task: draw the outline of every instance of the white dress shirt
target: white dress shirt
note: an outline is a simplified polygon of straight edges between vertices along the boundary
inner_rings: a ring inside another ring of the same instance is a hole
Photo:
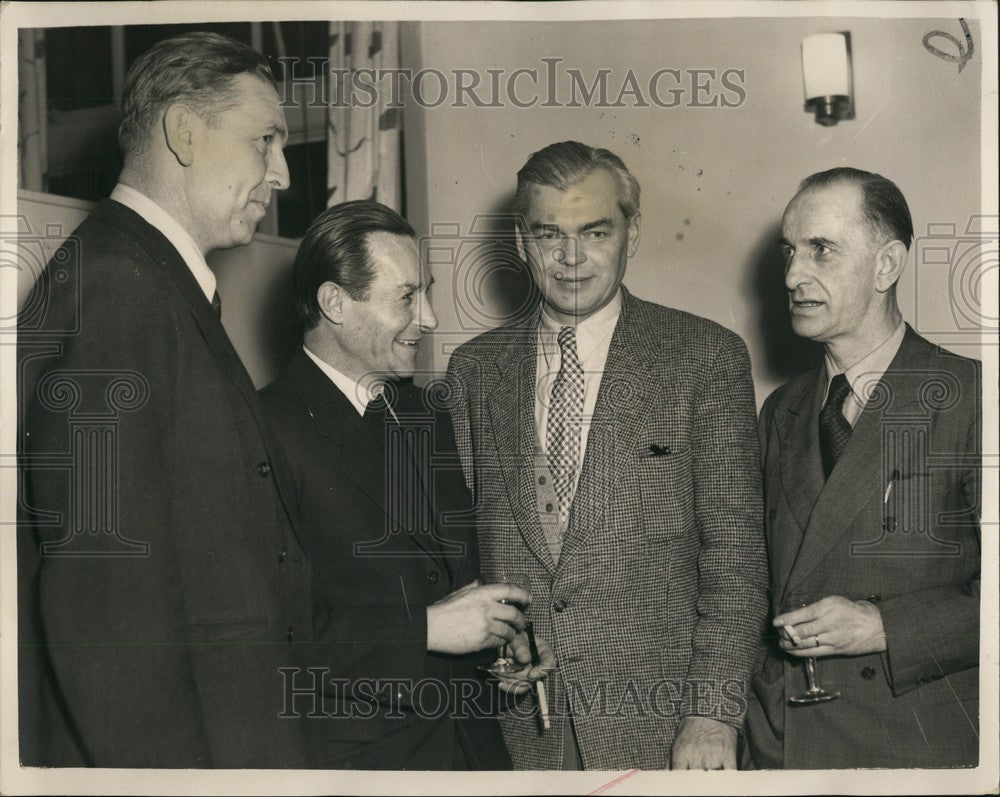
[[[579,462],[583,463],[591,424],[613,333],[621,313],[622,303],[621,289],[605,307],[576,325],[576,338],[577,352],[583,369],[584,387],[584,399]],[[561,365],[561,352],[558,342],[558,334],[563,325],[551,317],[543,306],[538,331],[535,404],[535,418],[540,444],[544,453],[546,442],[547,421],[552,390]]]
[[[894,358],[902,342],[905,332],[905,322],[901,322],[891,335],[877,347],[843,372],[852,390],[844,401],[842,412],[847,421],[853,426],[861,414],[875,388]],[[827,395],[831,380],[839,373],[829,354],[825,354],[825,364],[828,381]]]
[[[171,244],[175,247],[196,280],[210,303],[216,291],[216,277],[208,266],[200,249],[188,232],[165,210],[151,199],[139,191],[122,183],[117,183],[109,198],[131,209],[164,235]]]
[[[303,351],[345,396],[362,417],[365,412],[369,402],[384,392],[381,385],[376,393],[370,395],[367,388],[321,359],[303,345]],[[398,422],[398,418],[392,406],[387,402],[388,409],[394,420]]]

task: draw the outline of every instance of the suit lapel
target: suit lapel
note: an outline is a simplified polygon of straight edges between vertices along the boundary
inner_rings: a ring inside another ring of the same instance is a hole
[[[362,426],[361,417],[348,399],[308,357],[300,348],[288,366],[288,375],[295,390],[313,421],[318,433],[339,447],[340,451],[334,478],[345,478],[372,501],[400,533],[391,535],[393,553],[400,555],[398,548],[415,546],[420,550],[412,552],[440,557],[441,551],[433,541],[433,534],[409,533],[405,508],[396,501],[387,501],[385,451]],[[389,550],[372,539],[372,546],[372,555],[378,555],[379,550]],[[411,483],[407,487],[422,489]]]
[[[535,507],[536,493],[533,478],[537,438],[535,418],[535,399],[537,352],[537,327],[539,316],[537,311],[523,324],[511,330],[511,336],[495,362],[497,373],[489,395],[488,404],[500,465],[512,512],[526,544],[551,573],[555,566]]]
[[[854,426],[848,443],[815,503],[803,541],[787,582],[787,592],[795,591],[816,569],[830,551],[852,527],[855,520],[867,505],[881,497],[891,465],[887,460],[888,451],[882,435],[885,429],[884,418],[906,413],[905,408],[919,401],[919,380],[914,380],[910,371],[917,353],[912,346],[912,332],[908,329],[908,334]],[[818,423],[814,413],[813,422]],[[872,529],[873,534],[880,530]]]
[[[779,469],[780,487],[794,519],[796,527],[768,528],[768,548],[771,556],[772,578],[776,584],[785,584],[797,555],[817,500],[824,486],[824,478],[819,450],[817,417],[825,389],[825,370],[819,369],[813,379],[801,379],[798,393],[791,397],[786,406],[774,414],[779,447]]]
[[[209,301],[178,251],[160,231],[132,210],[118,202],[108,199],[98,204],[93,213],[127,232],[145,249],[151,260],[170,280],[189,309],[198,328],[221,369],[236,387],[249,410],[271,461],[280,460],[281,454],[270,428],[263,416],[253,382]],[[293,492],[284,468],[278,467],[273,470],[278,496],[292,532],[298,539],[298,533],[288,501]]]
[[[634,454],[637,439],[648,416],[647,408],[656,404],[659,387],[640,357],[642,342],[633,302],[626,291],[624,295],[622,312],[611,339],[588,437],[586,451],[570,515],[569,528],[559,561],[560,566],[571,558],[574,553],[586,547],[587,541],[597,526],[616,488],[618,476],[625,471],[628,458]]]

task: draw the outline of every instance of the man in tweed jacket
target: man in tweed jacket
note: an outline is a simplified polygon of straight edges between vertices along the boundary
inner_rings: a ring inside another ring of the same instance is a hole
[[[518,252],[528,262],[542,297],[541,307],[526,317],[482,335],[456,349],[449,364],[457,442],[476,503],[484,578],[512,572],[529,575],[533,599],[526,616],[557,651],[558,669],[548,680],[552,728],[544,730],[526,694],[501,719],[515,767],[539,769],[710,768],[735,767],[737,734],[743,720],[746,683],[764,616],[766,583],[754,400],[747,351],[738,336],[707,320],[634,298],[621,284],[628,258],[635,253],[639,240],[638,184],[614,153],[564,141],[535,153],[517,176]]]

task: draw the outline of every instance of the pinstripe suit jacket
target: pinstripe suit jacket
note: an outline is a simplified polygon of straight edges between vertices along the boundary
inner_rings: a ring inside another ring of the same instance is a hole
[[[746,349],[738,336],[705,319],[636,299],[626,291],[621,315],[611,341],[567,533],[558,563],[553,562],[536,509],[533,463],[536,435],[534,418],[537,312],[523,321],[485,333],[457,349],[450,362],[456,436],[468,482],[474,490],[483,570],[487,576],[501,567],[529,574],[533,599],[526,616],[553,646],[560,666],[548,682],[554,726],[542,734],[528,694],[501,719],[515,768],[559,769],[569,707],[586,769],[663,768],[680,718],[688,713],[709,716],[738,726],[742,723],[745,686],[765,610],[765,566],[753,391]]]
[[[855,426],[848,444],[828,480],[824,480],[819,452],[818,415],[827,389],[824,367],[803,374],[775,392],[763,406],[760,424],[764,461],[767,539],[775,609],[785,595],[804,592],[816,598],[836,594],[855,600],[873,597],[880,609],[887,638],[887,653],[823,658],[817,663],[821,684],[835,686],[842,697],[829,703],[788,708],[785,698],[806,687],[802,666],[772,646],[755,677],[746,727],[755,766],[775,768],[931,767],[973,765],[977,759],[980,543],[978,480],[981,391],[978,363],[938,348],[908,328],[898,352]]]

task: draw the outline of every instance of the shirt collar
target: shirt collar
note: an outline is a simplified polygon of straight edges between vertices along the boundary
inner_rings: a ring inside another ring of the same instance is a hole
[[[877,347],[843,372],[855,398],[861,406],[865,406],[875,388],[894,358],[902,342],[905,332],[905,322],[901,321],[892,334]],[[828,386],[838,372],[830,356],[825,354],[825,363]]]
[[[122,183],[117,183],[109,198],[131,209],[163,234],[179,253],[210,303],[216,291],[216,277],[206,263],[204,255],[189,233],[170,214],[154,201],[136,189]]]
[[[620,316],[623,302],[621,288],[605,306],[590,316],[576,324],[576,336],[577,352],[581,361],[586,361],[600,343],[608,339],[612,335]],[[543,304],[539,326],[539,334],[545,347],[558,346],[557,336],[563,326],[568,326],[552,318]]]
[[[369,402],[375,396],[370,396],[367,390],[357,381],[341,372],[320,358],[303,345],[304,352],[347,398],[361,416],[363,416]]]

